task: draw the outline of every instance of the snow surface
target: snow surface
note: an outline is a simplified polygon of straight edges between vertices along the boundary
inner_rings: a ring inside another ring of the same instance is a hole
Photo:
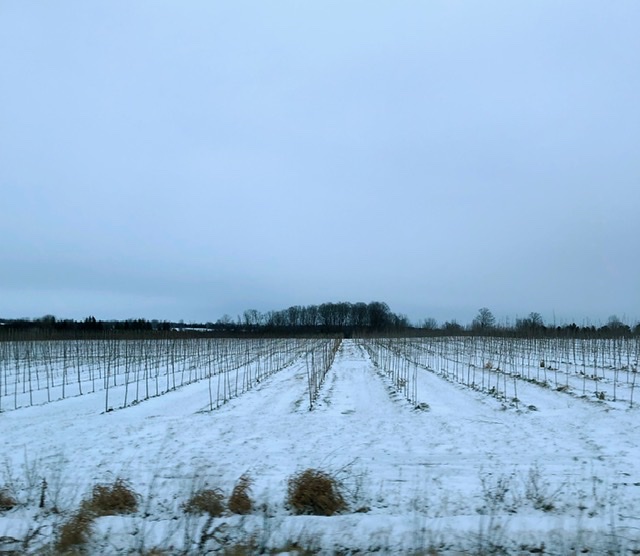
[[[542,549],[548,554],[626,552],[640,550],[640,425],[638,409],[597,403],[527,383],[517,385],[521,408],[507,407],[497,399],[421,369],[416,400],[411,403],[400,396],[385,373],[373,364],[362,341],[344,340],[327,374],[313,409],[309,410],[307,366],[304,356],[212,412],[208,380],[201,380],[126,408],[104,413],[104,394],[97,392],[0,414],[0,443],[3,469],[0,483],[16,494],[20,506],[0,514],[0,550],[34,551],[53,540],[60,524],[69,517],[94,484],[124,477],[140,495],[141,509],[134,515],[98,518],[88,552],[98,554],[139,553],[156,545],[170,553],[213,553],[238,544],[285,553],[294,544],[325,553],[404,553],[432,549],[438,554],[497,552],[528,554]],[[285,503],[288,477],[308,467],[324,469],[341,479],[350,510],[331,517],[294,516]],[[207,486],[229,494],[240,476],[247,473],[253,478],[254,513],[247,516],[226,515],[213,520],[186,515],[181,506],[195,489]],[[38,509],[41,479],[48,483],[46,508]],[[19,543],[34,532],[28,546]]]

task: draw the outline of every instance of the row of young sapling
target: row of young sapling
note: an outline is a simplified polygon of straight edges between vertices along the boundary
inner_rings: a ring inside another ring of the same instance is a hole
[[[381,339],[365,343],[374,362],[383,362],[380,366],[389,373],[408,399],[415,401],[417,386],[409,386],[415,379],[415,369],[420,368],[437,372],[446,378],[518,405],[518,380],[569,394],[628,404],[633,408],[640,346],[638,338],[594,339],[559,339],[479,337],[438,337],[434,338],[409,338]]]
[[[310,407],[315,399],[324,377],[332,363],[341,340],[321,338],[322,339],[279,339],[274,346],[276,351],[265,351],[244,365],[209,373],[209,393],[210,409],[217,408],[231,399],[240,395],[273,374],[289,366],[303,357],[306,364],[310,401]]]
[[[454,352],[440,353],[446,371],[451,364],[455,365],[462,356],[473,366],[508,374],[539,386],[574,395],[625,403],[633,406],[637,375],[638,359],[640,355],[640,341],[636,338],[596,339],[535,339],[479,338],[474,341],[467,338],[462,344],[445,346]]]
[[[402,339],[392,339],[360,340],[360,344],[367,352],[371,360],[377,368],[381,370],[391,381],[395,389],[409,401],[416,404],[418,403],[418,390],[417,367],[406,355],[402,345]]]
[[[0,412],[98,392],[104,393],[104,410],[108,411],[114,407],[125,407],[196,381],[210,379],[210,407],[216,407],[231,397],[237,395],[277,370],[284,368],[309,350],[308,340],[286,339],[159,338],[150,340],[123,340],[119,339],[99,340],[21,341],[0,342]],[[218,377],[217,384],[213,386],[213,377]]]
[[[316,343],[313,349],[308,350],[306,354],[306,371],[308,384],[309,410],[312,410],[317,399],[320,389],[329,370],[335,358],[335,356],[341,344],[341,340],[337,338],[320,341]]]

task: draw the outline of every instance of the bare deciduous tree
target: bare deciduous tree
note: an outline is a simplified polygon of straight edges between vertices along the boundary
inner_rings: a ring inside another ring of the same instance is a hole
[[[482,307],[478,312],[472,323],[472,328],[476,330],[487,330],[491,329],[495,327],[495,318],[491,311],[486,307]]]

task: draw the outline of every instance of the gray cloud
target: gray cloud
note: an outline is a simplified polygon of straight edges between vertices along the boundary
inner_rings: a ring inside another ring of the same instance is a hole
[[[638,238],[640,234],[640,109],[635,97],[640,84],[640,8],[636,2],[619,2],[604,9],[598,2],[453,3],[232,3],[195,2],[185,5],[117,2],[96,6],[66,0],[57,4],[5,2],[0,7],[0,91],[0,258],[0,316],[23,316],[58,311],[60,316],[147,317],[210,320],[254,306],[261,310],[333,300],[383,300],[415,319],[430,315],[469,322],[479,306],[489,306],[502,318],[539,311],[547,318],[604,320],[612,313],[640,319]]]

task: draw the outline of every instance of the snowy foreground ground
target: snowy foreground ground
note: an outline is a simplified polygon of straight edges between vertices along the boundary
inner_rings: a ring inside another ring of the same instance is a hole
[[[45,553],[60,527],[95,484],[126,478],[140,497],[140,510],[134,515],[97,518],[88,552],[92,554],[146,554],[158,546],[163,554],[250,553],[299,553],[302,548],[326,554],[478,554],[495,553],[518,554],[640,554],[640,410],[571,396],[524,382],[519,388],[520,408],[506,407],[499,400],[426,371],[420,373],[418,395],[421,408],[403,399],[356,341],[344,340],[324,381],[315,407],[310,412],[306,361],[300,359],[214,411],[207,411],[211,399],[206,379],[123,409],[104,413],[103,395],[99,392],[0,413],[1,484],[12,489],[20,505],[0,515],[0,551]],[[310,467],[324,469],[343,481],[349,511],[333,517],[294,516],[286,504],[287,479],[294,473]],[[228,494],[243,473],[253,477],[252,497],[257,508],[248,516],[227,515],[211,520],[186,515],[181,507],[193,491],[204,486],[221,489]],[[43,477],[48,483],[45,508],[38,508]]]

